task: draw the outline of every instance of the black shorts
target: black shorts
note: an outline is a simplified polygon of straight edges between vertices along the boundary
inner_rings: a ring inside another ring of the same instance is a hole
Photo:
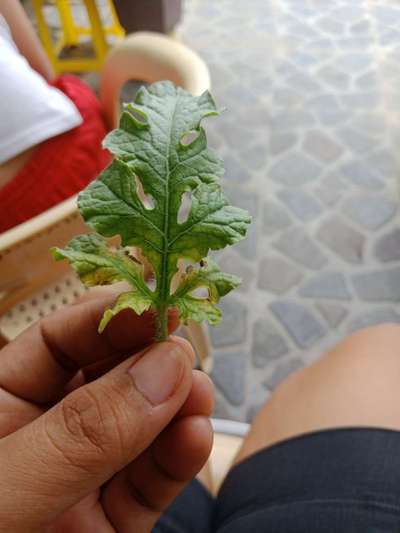
[[[216,500],[196,480],[191,483],[166,511],[153,530],[158,533],[251,533],[256,532],[287,533],[400,533],[400,432],[381,429],[355,428],[322,431],[290,439],[260,451],[234,467],[227,477]]]

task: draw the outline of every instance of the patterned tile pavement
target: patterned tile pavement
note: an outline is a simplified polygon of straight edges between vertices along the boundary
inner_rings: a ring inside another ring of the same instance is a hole
[[[213,377],[217,387],[217,416],[249,421],[277,384],[290,373],[314,360],[348,333],[370,324],[400,320],[400,222],[398,210],[398,160],[396,147],[400,138],[400,4],[390,0],[251,0],[244,2],[229,0],[186,0],[184,19],[177,32],[182,39],[205,59],[211,71],[213,92],[218,104],[228,108],[219,119],[210,119],[207,128],[210,143],[226,160],[225,186],[232,202],[249,210],[255,218],[248,238],[235,248],[216,254],[222,267],[243,277],[242,287],[223,302],[224,319],[221,326],[210,330],[215,359]]]

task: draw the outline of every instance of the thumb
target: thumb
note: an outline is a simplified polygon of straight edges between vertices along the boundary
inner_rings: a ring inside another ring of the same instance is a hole
[[[145,450],[167,425],[183,404],[191,388],[192,379],[190,346],[185,343],[171,340],[164,343],[155,344],[139,358],[132,357],[99,379],[72,392],[53,408],[30,424],[0,441],[0,505],[1,529],[8,520],[6,531],[30,531],[41,530],[62,512],[100,486]]]

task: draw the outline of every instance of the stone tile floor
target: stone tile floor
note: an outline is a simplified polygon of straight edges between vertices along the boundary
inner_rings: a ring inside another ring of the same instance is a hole
[[[396,148],[400,141],[400,4],[393,0],[253,0],[238,2],[231,0],[185,0],[185,13],[177,34],[205,59],[211,71],[214,96],[218,104],[228,109],[217,119],[209,119],[207,129],[210,144],[225,158],[226,170],[225,185],[232,203],[248,209],[253,214],[253,223],[247,239],[232,249],[217,254],[220,266],[243,277],[242,287],[222,303],[224,318],[221,326],[210,330],[215,360],[213,375],[217,388],[216,416],[249,421],[277,384],[290,373],[318,358],[323,352],[350,332],[370,324],[400,320],[400,223],[398,211],[398,182],[399,162]],[[131,97],[129,87],[123,93],[126,99]]]
[[[236,247],[218,254],[219,263],[226,269],[243,277],[242,287],[223,302],[224,319],[220,327],[210,329],[215,361],[213,376],[217,389],[217,416],[249,421],[277,384],[291,372],[311,362],[350,332],[370,324],[400,320],[400,223],[398,211],[398,146],[400,136],[400,4],[390,0],[279,0],[251,0],[244,2],[229,0],[186,0],[184,17],[178,31],[183,40],[205,59],[210,68],[214,95],[218,104],[228,109],[218,118],[209,120],[207,127],[209,142],[225,158],[226,170],[225,184],[232,203],[250,210],[254,220],[248,238]]]

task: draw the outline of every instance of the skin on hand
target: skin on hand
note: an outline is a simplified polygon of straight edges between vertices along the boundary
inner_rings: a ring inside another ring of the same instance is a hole
[[[192,369],[194,354],[190,345],[183,339],[171,336],[166,343],[151,344],[154,333],[154,318],[150,313],[139,317],[126,310],[113,319],[102,336],[97,333],[97,323],[105,307],[115,299],[115,294],[104,294],[95,299],[61,310],[33,326],[0,352],[0,461],[2,468],[0,483],[0,532],[107,532],[149,532],[162,512],[201,468],[209,455],[212,443],[212,432],[208,418],[213,406],[212,384],[206,375]],[[177,317],[172,315],[169,322],[170,331],[177,326]]]
[[[37,34],[28,16],[20,2],[13,0],[0,0],[0,13],[5,19],[10,29],[14,41],[20,52],[27,60],[32,68],[42,75],[46,81],[51,81],[54,77],[54,71]]]

